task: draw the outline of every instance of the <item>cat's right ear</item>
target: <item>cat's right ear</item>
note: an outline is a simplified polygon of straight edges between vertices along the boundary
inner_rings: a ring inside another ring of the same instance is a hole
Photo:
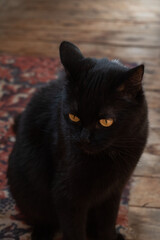
[[[60,58],[63,65],[66,71],[70,73],[68,74],[72,74],[71,75],[76,73],[80,67],[80,63],[84,58],[84,57],[78,47],[71,43],[66,41],[63,41],[60,45],[59,51],[60,53]]]

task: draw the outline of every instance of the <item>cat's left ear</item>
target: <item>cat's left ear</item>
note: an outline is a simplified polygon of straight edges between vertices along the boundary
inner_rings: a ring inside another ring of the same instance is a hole
[[[127,80],[117,89],[120,91],[125,92],[123,93],[134,97],[138,94],[137,93],[142,89],[142,82],[144,71],[144,65],[142,65],[144,64],[140,65],[134,68],[128,70],[127,75]]]
[[[129,78],[130,82],[134,87],[138,88],[137,90],[142,87],[142,82],[144,71],[144,65],[143,64],[136,67],[129,70],[128,73]]]
[[[78,47],[71,43],[72,42],[63,41],[61,44],[59,49],[60,53],[60,57],[61,61],[67,72],[69,72],[71,75],[78,71],[79,68],[81,64],[80,63],[84,58],[84,57]]]

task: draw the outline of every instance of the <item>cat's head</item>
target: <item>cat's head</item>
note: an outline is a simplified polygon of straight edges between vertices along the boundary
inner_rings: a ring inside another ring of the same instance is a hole
[[[142,86],[142,79],[144,71],[144,66],[141,65],[131,69],[125,66],[118,61],[114,60],[111,61],[105,58],[103,59],[85,58],[77,47],[71,43],[67,42],[63,42],[60,46],[60,58],[66,72],[65,86],[63,96],[63,106],[64,126],[67,130],[68,138],[85,152],[92,154],[99,152],[111,147],[124,145],[134,137],[134,132],[138,131],[142,124],[144,111],[144,96]]]

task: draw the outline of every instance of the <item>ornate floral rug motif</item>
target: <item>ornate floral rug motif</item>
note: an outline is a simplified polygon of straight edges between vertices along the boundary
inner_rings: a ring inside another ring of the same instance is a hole
[[[22,57],[0,56],[0,240],[30,240],[30,227],[23,222],[23,218],[18,210],[12,197],[9,191],[7,184],[6,174],[8,157],[12,149],[13,145],[15,141],[15,137],[12,129],[12,125],[15,117],[18,113],[22,112],[26,105],[37,88],[41,87],[47,82],[54,80],[60,66],[59,61],[51,58]],[[126,234],[128,226],[128,207],[129,185],[125,189],[122,197],[121,204],[117,221],[117,227],[120,232]]]

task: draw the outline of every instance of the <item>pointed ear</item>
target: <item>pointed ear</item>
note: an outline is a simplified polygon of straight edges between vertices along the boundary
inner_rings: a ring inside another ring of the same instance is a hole
[[[77,47],[73,44],[69,42],[65,41],[63,41],[60,46],[59,50],[60,54],[60,58],[62,63],[65,68],[71,75],[78,71],[78,70],[80,63],[81,60],[84,59],[84,58],[78,47]]]
[[[128,70],[126,73],[126,79],[117,89],[118,92],[121,92],[122,95],[130,97],[136,97],[137,93],[142,89],[142,82],[144,71],[144,65],[140,65],[136,67]]]
[[[144,64],[140,65],[136,67],[129,70],[128,73],[129,81],[132,87],[134,88],[141,89],[142,85],[142,81],[144,72],[144,65],[142,65]]]

